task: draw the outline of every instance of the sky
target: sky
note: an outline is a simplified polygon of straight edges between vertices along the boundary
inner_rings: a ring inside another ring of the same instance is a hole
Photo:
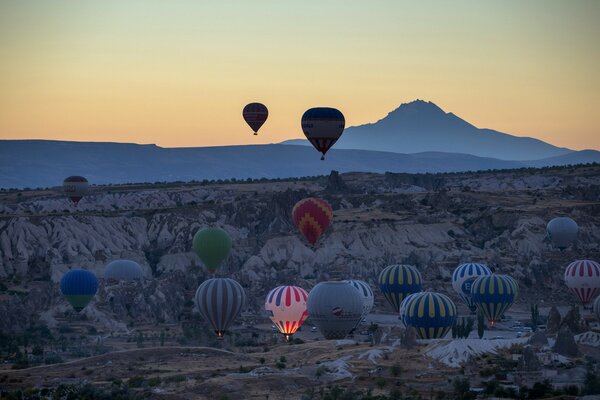
[[[0,138],[155,143],[164,147],[180,147],[267,143],[302,137],[300,115],[311,106],[332,106],[343,111],[348,127],[376,121],[403,103],[425,99],[481,128],[489,128],[520,136],[529,136],[574,149],[600,147],[600,1],[526,1],[514,0],[492,1],[317,1],[77,0],[0,0]],[[244,104],[255,101],[266,104],[271,114],[257,137],[253,136],[240,115]]]

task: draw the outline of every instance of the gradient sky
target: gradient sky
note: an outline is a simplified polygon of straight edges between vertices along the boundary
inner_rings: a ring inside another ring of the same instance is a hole
[[[520,136],[530,136],[573,149],[600,148],[600,1],[348,1],[262,1],[132,0],[62,1],[0,0],[0,138],[34,138],[68,140],[152,143],[172,147],[275,142],[302,135],[299,120],[305,109],[314,106],[335,106],[345,114],[348,126],[376,121],[401,104],[418,98],[428,100],[480,127],[491,128]],[[241,108],[250,101],[261,101],[269,107],[270,117],[256,138],[241,118]]]

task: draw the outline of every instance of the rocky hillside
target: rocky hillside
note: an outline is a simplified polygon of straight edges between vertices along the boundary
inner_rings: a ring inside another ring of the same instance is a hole
[[[356,278],[367,280],[375,289],[377,273],[389,263],[409,262],[418,266],[426,279],[425,287],[448,293],[458,302],[449,282],[452,270],[460,261],[484,261],[497,271],[513,275],[520,283],[522,304],[538,301],[568,303],[571,299],[562,282],[562,271],[570,260],[585,257],[600,259],[600,166],[564,168],[454,174],[345,174],[300,181],[281,181],[228,184],[185,184],[97,187],[75,208],[57,191],[4,191],[0,193],[0,331],[18,331],[40,320],[54,327],[69,307],[60,296],[57,283],[64,272],[75,265],[91,269],[102,277],[104,265],[116,258],[131,258],[144,266],[147,280],[140,285],[101,285],[97,298],[83,311],[103,331],[125,330],[133,323],[175,323],[190,316],[194,289],[208,276],[195,255],[190,252],[192,236],[201,226],[221,226],[229,232],[234,242],[232,254],[218,274],[235,277],[249,293],[248,316],[260,311],[266,291],[279,284],[296,284],[310,289],[318,280]],[[296,232],[289,217],[294,202],[312,194],[329,200],[335,211],[334,223],[316,248],[310,248]],[[561,253],[552,249],[544,233],[547,220],[558,215],[569,215],[581,225],[578,245]],[[381,312],[388,309],[381,296],[376,303]]]

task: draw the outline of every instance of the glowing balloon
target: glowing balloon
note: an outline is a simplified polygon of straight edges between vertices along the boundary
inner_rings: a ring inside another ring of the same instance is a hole
[[[251,127],[254,132],[256,136],[258,131],[265,122],[268,117],[268,110],[266,106],[260,103],[250,103],[245,106],[242,113],[243,117],[247,124]]]
[[[466,263],[464,264],[460,264],[454,271],[452,277],[452,285],[454,289],[469,308],[471,312],[475,312],[477,306],[472,302],[471,295],[471,284],[480,276],[491,275],[492,273],[490,269],[484,264],[472,263]]]
[[[211,324],[218,339],[222,339],[226,330],[241,311],[244,305],[246,297],[245,293],[241,285],[235,280],[228,278],[213,278],[205,281],[199,286],[196,292],[195,299],[196,306],[203,317]]]
[[[304,289],[294,286],[280,286],[271,290],[266,297],[265,308],[270,318],[281,334],[282,334],[288,339],[294,334],[308,317],[307,306],[308,293]]]
[[[74,309],[78,312],[85,308],[95,295],[98,288],[98,281],[94,273],[83,269],[76,268],[65,273],[61,279],[60,284],[60,288],[61,292]]]
[[[407,295],[422,291],[422,278],[420,273],[414,266],[408,265],[390,265],[383,270],[379,275],[378,281],[380,289],[383,293],[386,299],[392,306],[396,312],[399,312],[400,305]]]
[[[565,268],[564,279],[567,286],[579,299],[582,304],[585,305],[589,303],[592,299],[600,294],[600,264],[591,260],[578,260],[571,263]]]
[[[75,205],[77,206],[82,197],[88,192],[89,184],[87,179],[81,176],[70,176],[63,181],[63,190]]]
[[[321,160],[324,160],[324,156],[331,147],[332,147],[342,134],[345,126],[345,120],[343,114],[335,108],[320,107],[318,108],[312,108],[306,111],[302,116],[301,123],[304,134],[311,143],[322,155]]]
[[[315,245],[320,237],[329,226],[333,218],[333,211],[328,202],[322,199],[312,197],[301,200],[294,205],[292,212],[292,220],[300,232],[311,245]]]
[[[403,322],[406,326],[414,326],[417,336],[421,339],[433,339],[445,337],[455,323],[457,315],[456,307],[452,300],[445,295],[439,293],[429,292],[422,292],[409,295],[402,303],[402,313],[401,317]]]

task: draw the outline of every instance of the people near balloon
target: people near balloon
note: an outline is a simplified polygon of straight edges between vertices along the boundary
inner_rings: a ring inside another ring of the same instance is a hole
[[[363,303],[363,307],[360,321],[357,324],[353,329],[356,329],[361,322],[364,321],[365,317],[369,314],[373,307],[374,303],[374,294],[369,284],[361,280],[347,280],[343,281],[346,282],[353,286],[359,293],[361,297]]]
[[[60,290],[62,294],[71,305],[76,312],[79,312],[86,307],[96,294],[98,287],[98,281],[96,276],[94,273],[84,269],[78,268],[74,268],[65,273],[62,277],[60,283]]]
[[[576,295],[582,305],[588,305],[596,296],[600,295],[600,264],[591,260],[575,260],[566,267],[564,274],[565,285]]]
[[[558,217],[552,219],[547,225],[547,234],[553,245],[558,249],[563,250],[574,244],[576,242],[578,233],[578,225],[574,220],[568,217]]]
[[[467,306],[470,310],[474,314],[476,310],[476,306],[473,302],[471,296],[471,288],[472,284],[478,277],[490,275],[492,274],[491,270],[485,264],[475,263],[462,263],[454,271],[452,275],[452,284],[453,288],[457,293],[461,299]]]
[[[300,200],[296,203],[292,210],[292,219],[294,224],[310,245],[314,246],[332,222],[333,216],[333,209],[327,201],[316,197],[311,197]]]
[[[244,119],[254,132],[254,135],[257,135],[259,130],[268,118],[268,109],[263,103],[250,103],[245,106],[242,113]]]
[[[336,142],[342,134],[345,126],[345,119],[342,113],[338,110],[334,108],[322,107],[308,109],[303,115],[301,119],[301,123],[302,129],[306,137],[318,152],[322,153],[321,161],[323,160],[326,153]]]
[[[308,293],[302,288],[295,286],[278,286],[270,291],[266,297],[265,308],[272,322],[282,335],[288,340],[300,327],[308,317],[307,305]]]
[[[122,259],[118,259],[110,262],[106,265],[104,273],[104,279],[109,280],[130,282],[133,281],[141,281],[143,278],[143,270],[141,266],[136,262],[131,260]]]
[[[63,192],[68,196],[76,207],[82,198],[88,191],[89,187],[89,182],[85,177],[79,176],[68,176],[63,182]]]
[[[455,322],[457,317],[457,310],[453,301],[444,294],[432,292],[422,292],[409,295],[401,304],[401,319],[406,327],[413,326],[419,339],[435,339],[444,338],[451,329]]]
[[[506,275],[499,275],[494,274],[490,275],[481,276],[475,280],[471,286],[471,300],[484,315],[492,327],[495,327],[497,322],[501,317],[512,305],[516,298],[518,290],[515,286],[515,281]]]
[[[341,281],[329,281],[318,283],[309,293],[307,304],[308,313],[311,320],[327,340],[345,338],[348,334],[359,322],[361,318],[363,310],[363,302],[360,294],[351,284]]]
[[[411,265],[399,264],[397,265],[390,265],[380,272],[378,279],[379,288],[388,302],[394,309],[398,313],[402,302],[407,295],[422,291],[422,277],[417,268]]]
[[[194,236],[192,245],[193,249],[205,266],[209,272],[213,273],[220,267],[222,263],[228,256],[230,252],[232,244],[231,238],[227,232],[220,228],[212,227],[198,230]]]
[[[246,297],[244,290],[238,282],[229,278],[212,278],[203,282],[198,288],[195,295],[195,304],[203,318],[210,323],[218,339],[223,339],[225,332],[241,311],[245,303]]]

